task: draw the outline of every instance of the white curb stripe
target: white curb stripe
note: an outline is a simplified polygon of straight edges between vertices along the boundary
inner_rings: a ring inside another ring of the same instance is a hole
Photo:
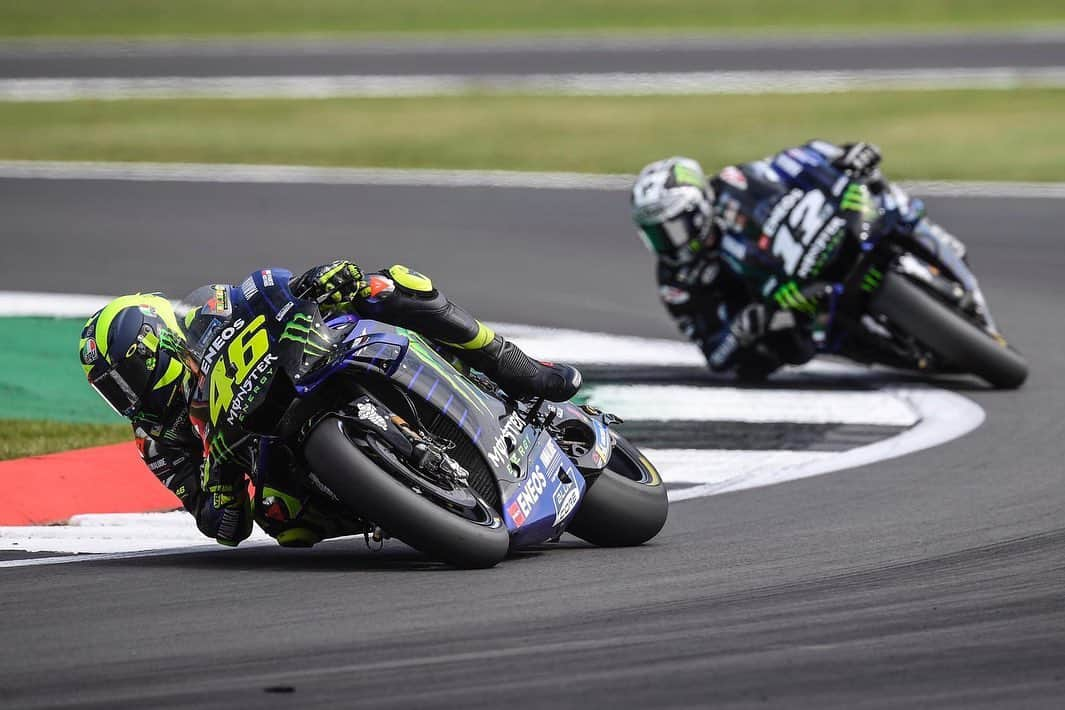
[[[179,549],[198,547],[217,549],[219,545],[199,532],[191,516],[182,510],[170,513],[85,515],[74,516],[67,525],[39,526],[0,526],[0,550],[38,552],[42,551],[73,553],[113,553]],[[273,540],[256,526],[247,542],[273,542]]]
[[[602,385],[590,384],[584,392],[596,407],[626,419],[645,421],[733,421],[757,423],[776,422],[811,424],[836,423],[910,427],[920,420],[919,414],[895,394],[885,391],[841,391],[750,389],[740,389],[733,387],[698,387],[678,385]]]
[[[668,450],[649,451],[648,455],[667,481],[702,481],[701,485],[676,491],[670,497],[671,502],[770,485],[858,467],[894,458],[940,445],[973,431],[983,423],[986,414],[980,406],[959,394],[932,388],[892,388],[885,391],[906,401],[921,417],[919,424],[890,438],[864,446],[838,453],[814,452],[789,452],[795,455],[781,459],[755,460],[753,465],[730,467],[730,461],[721,461],[711,452],[698,452],[693,456],[688,451]],[[755,452],[764,455],[777,452]]]
[[[1065,88],[1065,66],[1046,67],[1001,67],[981,68],[833,71],[755,71],[497,75],[338,75],[257,77],[239,76],[217,77],[45,78],[0,80],[0,102],[201,98],[234,99],[269,98],[290,99],[361,98],[450,96],[474,93],[612,96],[711,94],[736,95],[830,93],[849,91],[931,90],[958,89],[1010,90],[1025,88]]]
[[[535,189],[569,189],[623,191],[630,189],[635,176],[627,174],[609,174],[484,170],[447,170],[379,168],[334,168],[314,166],[70,161],[14,161],[0,161],[0,179],[99,180],[174,182],[350,185],[357,186],[460,187],[481,187]],[[967,197],[1064,199],[1065,182],[923,181],[900,181],[901,186],[917,195],[935,197]]]

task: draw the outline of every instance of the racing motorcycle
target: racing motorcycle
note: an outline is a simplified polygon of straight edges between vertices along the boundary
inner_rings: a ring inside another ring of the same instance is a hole
[[[668,506],[664,484],[649,459],[610,426],[621,420],[590,406],[508,398],[492,381],[476,372],[460,370],[415,331],[348,315],[324,321],[315,302],[294,300],[272,313],[234,320],[215,337],[201,363],[201,374],[209,385],[212,422],[260,436],[261,449],[284,445],[327,504],[354,513],[374,540],[394,536],[431,557],[465,569],[495,566],[511,551],[555,540],[566,531],[598,546],[640,545],[655,536],[665,523]],[[253,292],[263,289],[263,272],[252,275]],[[256,471],[256,486],[261,489],[263,472]]]
[[[842,355],[856,360],[931,373],[967,373],[976,375],[998,388],[1017,388],[1027,378],[1027,363],[1000,334],[976,279],[965,258],[965,246],[944,230],[926,222],[918,229],[901,229],[902,211],[924,207],[893,186],[886,186],[877,203],[866,185],[843,177],[830,188],[793,189],[775,204],[764,223],[761,247],[770,253],[773,266],[755,287],[784,311],[809,324],[818,353]],[[722,246],[728,260],[730,236]]]

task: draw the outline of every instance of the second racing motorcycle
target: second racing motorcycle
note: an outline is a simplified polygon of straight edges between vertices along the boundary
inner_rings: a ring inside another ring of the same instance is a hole
[[[798,179],[766,216],[758,249],[766,255],[766,269],[758,274],[739,264],[736,253],[749,248],[726,235],[721,246],[726,262],[735,263],[758,293],[810,327],[818,353],[843,355],[856,360],[931,373],[971,373],[1000,388],[1018,388],[1028,376],[1027,362],[1002,337],[966,257],[964,245],[944,230],[927,222],[919,229],[903,228],[899,215],[923,211],[923,204],[888,184],[876,199],[866,185],[843,176],[833,185],[800,185]]]

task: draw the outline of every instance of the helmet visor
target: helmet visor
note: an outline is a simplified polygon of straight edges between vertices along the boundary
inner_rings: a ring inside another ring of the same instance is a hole
[[[138,410],[142,402],[143,394],[148,388],[151,374],[144,361],[131,356],[122,360],[99,375],[89,379],[89,383],[116,412],[125,417],[130,417]]]
[[[687,245],[690,241],[698,236],[689,214],[683,214],[657,224],[641,225],[640,230],[651,249],[658,254],[673,254]]]

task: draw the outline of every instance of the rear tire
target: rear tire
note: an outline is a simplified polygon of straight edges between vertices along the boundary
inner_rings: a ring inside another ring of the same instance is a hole
[[[668,501],[664,484],[655,469],[639,450],[620,435],[616,435],[616,440],[608,465],[591,483],[573,519],[567,528],[568,532],[592,544],[605,547],[636,546],[646,542],[658,534],[666,522],[668,511]]]
[[[304,455],[312,471],[343,503],[362,518],[376,523],[388,533],[427,555],[461,568],[485,568],[494,566],[507,556],[509,545],[509,534],[499,515],[492,512],[492,520],[479,523],[453,513],[414,491],[391,476],[359,449],[348,437],[340,420],[334,417],[327,417],[318,424],[308,437],[304,446]]]
[[[1013,389],[1019,387],[1028,376],[1028,365],[1021,355],[1007,345],[1001,343],[898,272],[887,272],[881,286],[873,296],[870,307],[873,312],[884,316],[951,364],[982,378],[997,388]]]

